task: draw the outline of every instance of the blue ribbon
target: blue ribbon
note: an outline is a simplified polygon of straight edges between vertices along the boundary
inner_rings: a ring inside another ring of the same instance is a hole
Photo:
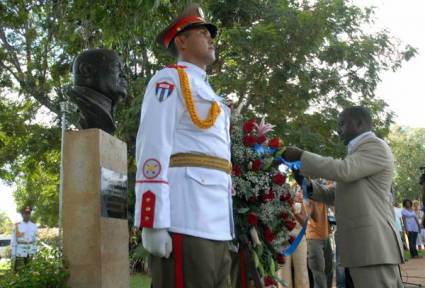
[[[310,213],[309,213],[301,230],[295,239],[288,248],[282,251],[282,255],[287,256],[289,256],[293,254],[297,248],[305,234],[307,227],[308,222],[310,215]],[[309,202],[307,190],[307,180],[303,179],[302,187],[304,200],[309,204]]]
[[[300,170],[301,166],[301,162],[300,160],[292,162],[288,161],[287,161],[281,157],[276,157],[275,160],[285,165],[292,170]]]
[[[276,148],[268,147],[264,147],[264,146],[260,144],[257,144],[252,147],[252,149],[260,156],[262,156],[264,154],[274,154],[277,150]]]
[[[257,144],[251,148],[260,156],[263,154],[264,154],[265,150],[263,146],[261,144]]]

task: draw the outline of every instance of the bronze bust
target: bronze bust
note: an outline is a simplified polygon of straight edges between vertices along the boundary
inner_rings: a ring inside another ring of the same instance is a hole
[[[123,64],[117,53],[111,50],[105,49],[92,49],[83,52],[76,57],[73,64],[73,85],[68,94],[73,102],[77,104],[80,114],[80,124],[82,129],[95,128],[101,129],[111,134],[116,130],[115,122],[113,117],[115,105],[119,99],[127,96],[127,81],[123,71]]]

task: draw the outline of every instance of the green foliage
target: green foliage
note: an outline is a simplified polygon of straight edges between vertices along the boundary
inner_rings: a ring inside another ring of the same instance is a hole
[[[9,259],[0,259],[0,277],[4,277],[2,275],[6,273],[10,270],[11,264],[11,260]]]
[[[151,280],[147,275],[143,274],[133,274],[130,279],[130,288],[150,288],[151,286]]]
[[[38,123],[34,123],[33,119],[36,109],[34,108],[35,102],[31,100],[14,101],[0,97],[0,177],[7,181],[16,183],[17,189],[14,195],[19,211],[26,205],[30,205],[35,208],[33,220],[51,226],[57,225],[58,203],[59,171],[60,151],[60,130],[56,127],[47,127]]]
[[[5,212],[1,211],[0,212],[0,234],[3,234],[10,235],[12,231],[13,225],[13,224],[10,219]]]
[[[140,240],[141,240],[141,232],[142,231],[138,230],[137,231],[133,230],[133,232],[130,238],[130,249],[129,254],[130,270],[132,273],[139,272],[147,272],[147,269],[149,253],[144,249],[142,244]]]
[[[369,33],[363,28],[373,24],[373,9],[355,7],[350,1],[336,0],[303,1],[289,0],[263,1],[259,0],[204,0],[200,2],[211,21],[218,24],[220,31],[216,41],[218,59],[209,72],[215,90],[234,100],[236,109],[247,115],[268,116],[269,121],[277,125],[276,132],[289,142],[313,151],[333,156],[340,156],[344,152],[335,135],[336,115],[344,106],[362,102],[373,109],[380,136],[386,135],[392,117],[383,101],[375,99],[374,92],[382,70],[395,69],[415,55],[417,50],[409,46],[403,47],[385,31]],[[127,143],[129,164],[129,187],[134,187],[135,169],[134,161],[135,141],[143,93],[147,82],[160,67],[176,61],[155,43],[155,35],[190,1],[152,0],[122,1],[102,0],[84,1],[44,1],[2,0],[0,7],[0,178],[18,183],[16,197],[20,206],[29,203],[38,208],[35,217],[44,224],[56,225],[60,139],[59,103],[67,98],[64,92],[71,82],[72,59],[84,49],[100,47],[115,49],[123,58],[129,82],[129,97],[117,106],[117,136]],[[49,110],[50,123],[36,124],[41,110]],[[78,128],[74,115],[68,115],[73,125]],[[130,201],[134,200],[134,191],[130,190]]]
[[[35,257],[29,265],[21,270],[16,274],[12,271],[6,272],[0,280],[0,287],[5,288],[65,288],[69,286],[65,285],[69,275],[57,249],[50,247],[44,247]]]
[[[403,199],[408,198],[412,200],[417,199],[421,199],[421,187],[419,184],[419,178],[422,173],[418,168],[425,165],[425,129],[400,127],[397,126],[392,128],[388,137],[391,148],[395,158],[396,168],[396,174],[394,182],[394,188],[397,202],[401,202]]]

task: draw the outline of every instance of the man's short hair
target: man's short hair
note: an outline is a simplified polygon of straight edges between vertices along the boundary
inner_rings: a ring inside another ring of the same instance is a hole
[[[200,28],[197,26],[195,27],[193,27],[185,29],[177,33],[175,37],[173,38],[168,47],[168,49],[172,55],[174,57],[178,57],[178,51],[175,45],[175,40],[177,36],[182,36],[188,37],[188,31],[191,30],[198,28]]]
[[[369,109],[363,106],[354,106],[344,109],[343,113],[349,115],[349,117],[355,120],[360,121],[364,124],[370,127],[372,127],[372,118],[371,113]]]

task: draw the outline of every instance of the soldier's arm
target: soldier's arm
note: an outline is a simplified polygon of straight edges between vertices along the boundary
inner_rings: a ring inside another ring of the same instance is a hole
[[[157,73],[149,83],[146,90],[143,101],[139,127],[136,144],[136,158],[137,164],[136,187],[135,218],[134,226],[138,227],[157,228],[169,228],[170,224],[170,210],[169,195],[168,172],[170,157],[172,152],[174,135],[176,129],[176,125],[182,111],[182,101],[177,90],[179,86],[177,72],[173,69],[163,69]]]

